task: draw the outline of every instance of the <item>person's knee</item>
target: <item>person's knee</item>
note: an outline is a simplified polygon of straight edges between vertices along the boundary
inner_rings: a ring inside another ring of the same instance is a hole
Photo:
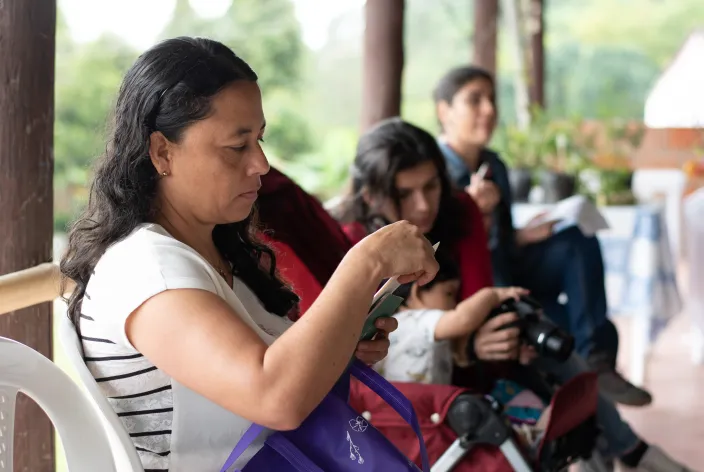
[[[553,239],[557,241],[565,242],[578,245],[583,244],[589,239],[581,231],[578,226],[571,226],[564,229],[553,235]]]
[[[561,231],[554,236],[557,240],[569,247],[573,252],[589,257],[601,257],[601,251],[598,240],[595,236],[587,236],[576,226],[572,226]]]

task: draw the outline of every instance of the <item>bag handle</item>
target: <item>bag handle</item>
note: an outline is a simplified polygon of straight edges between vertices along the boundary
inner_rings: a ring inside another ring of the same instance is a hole
[[[245,432],[238,442],[221,469],[221,472],[226,472],[245,451],[257,438],[264,430],[264,427],[253,422],[250,427]]]
[[[274,434],[266,441],[267,445],[280,454],[285,459],[299,472],[325,472],[321,468],[314,464],[289,440],[279,434]],[[257,438],[264,428],[254,423],[247,431],[240,441],[242,444],[246,441],[250,443]],[[226,472],[235,462],[247,447],[240,451],[236,448],[238,454],[235,455],[235,451],[232,451],[221,471]],[[243,472],[239,469],[235,469],[235,472]]]
[[[372,369],[360,361],[356,359],[350,365],[348,372],[355,377],[374,392],[395,410],[411,427],[419,440],[422,468],[423,472],[430,472],[429,459],[418,420],[414,409],[410,401],[397,389],[393,385]],[[253,423],[238,442],[220,472],[226,472],[264,430],[263,426]],[[274,435],[271,439],[275,440],[281,435]],[[288,460],[292,459],[282,453]],[[299,453],[296,448],[292,446]]]
[[[373,391],[396,411],[411,427],[416,434],[419,441],[422,466],[423,472],[430,472],[429,458],[416,413],[410,401],[395,387],[388,381],[375,371],[356,358],[349,370],[350,374],[354,376]]]

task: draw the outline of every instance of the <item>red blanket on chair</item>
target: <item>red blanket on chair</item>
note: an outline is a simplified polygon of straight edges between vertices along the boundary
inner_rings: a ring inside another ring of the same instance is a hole
[[[269,173],[262,177],[262,186],[259,192],[258,205],[259,218],[263,228],[267,234],[264,239],[272,245],[277,252],[277,265],[284,279],[290,283],[301,299],[300,313],[304,313],[317,297],[345,255],[352,245],[336,221],[327,212],[316,198],[306,192],[287,176],[272,167]]]

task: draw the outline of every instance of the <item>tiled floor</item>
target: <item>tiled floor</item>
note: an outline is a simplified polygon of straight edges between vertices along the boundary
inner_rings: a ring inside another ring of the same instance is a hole
[[[659,445],[674,457],[698,471],[704,471],[704,365],[698,366],[693,364],[690,358],[689,331],[691,324],[689,319],[683,314],[674,319],[658,339],[650,356],[646,370],[646,385],[654,396],[653,404],[645,408],[622,408],[622,412],[637,433],[650,442]],[[619,365],[626,371],[628,347],[628,321],[616,319],[621,337],[621,341]]]

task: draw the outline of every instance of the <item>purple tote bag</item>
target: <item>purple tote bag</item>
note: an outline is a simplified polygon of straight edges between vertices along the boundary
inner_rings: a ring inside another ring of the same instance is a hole
[[[297,430],[283,432],[275,432],[267,438],[264,445],[240,472],[388,472],[419,472],[418,467],[408,459],[384,436],[348,405],[349,387],[349,378],[347,373]],[[384,400],[407,421],[418,437],[420,443],[423,471],[430,472],[427,453],[415,412],[409,400],[379,374],[356,359],[347,371],[367,386]],[[265,428],[254,423],[239,441],[220,472],[227,472],[246,449]]]

